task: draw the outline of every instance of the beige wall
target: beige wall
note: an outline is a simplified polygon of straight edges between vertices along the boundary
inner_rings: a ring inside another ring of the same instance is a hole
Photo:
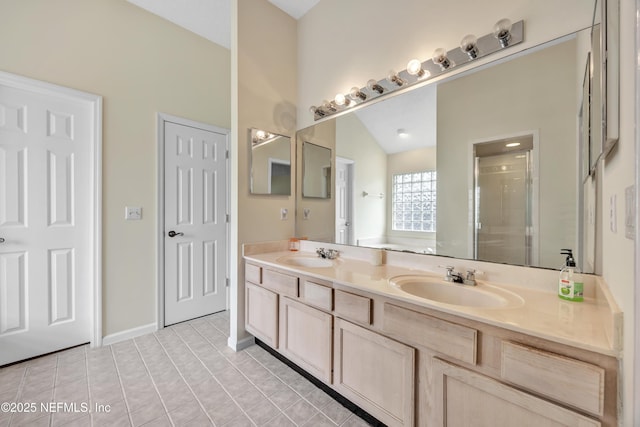
[[[249,146],[246,129],[253,127],[294,138],[296,127],[297,69],[297,24],[295,20],[265,0],[233,0],[232,5],[233,14],[237,16],[232,42],[233,57],[232,70],[237,70],[233,85],[234,96],[234,127],[237,131],[232,140],[234,145],[232,152],[236,159],[234,163],[237,181],[232,183],[232,199],[233,220],[237,224],[231,241],[236,241],[239,252],[243,243],[285,239],[294,235],[295,198],[293,191],[291,196],[249,195]],[[238,269],[232,276],[231,305],[232,312],[231,327],[231,341],[239,340],[246,335],[244,328],[244,266],[239,253],[231,255],[232,267]],[[285,221],[280,220],[280,208],[288,209],[289,219]],[[291,159],[295,159],[295,151],[292,143]],[[292,160],[292,171],[297,167]]]
[[[226,128],[230,127],[230,92],[229,51],[124,1],[102,0],[59,0],[54,2],[45,0],[16,1],[0,0],[0,70],[10,72],[103,96],[103,334],[107,335],[156,322],[156,214],[157,168],[156,113],[162,112]],[[142,221],[124,221],[125,205],[143,206]]]
[[[513,49],[524,49],[586,27],[591,20],[592,8],[590,4],[581,0],[562,1],[493,0],[489,3],[466,0],[427,2],[411,0],[397,0],[390,11],[388,2],[383,0],[323,0],[299,21],[298,70],[300,78],[298,102],[298,128],[310,126],[314,119],[306,109],[339,92],[347,91],[354,85],[363,86],[368,79],[386,76],[390,68],[403,69],[410,58],[427,59],[437,47],[453,48],[457,46],[462,36],[469,33],[480,35],[490,32],[492,26],[499,18],[508,17],[513,20],[524,19],[526,31],[525,43]],[[626,187],[634,184],[634,160],[638,154],[634,151],[634,102],[635,22],[634,1],[621,1],[621,74],[621,131],[619,149],[607,161],[603,173],[603,199],[607,205],[611,195],[617,195],[617,233],[609,232],[608,213],[601,209],[596,213],[603,240],[596,244],[603,247],[603,275],[624,312],[625,353],[621,378],[624,419],[624,425],[632,426],[633,400],[633,365],[634,361],[633,340],[635,328],[634,297],[634,243],[624,237],[624,192]],[[326,31],[328,28],[349,30]],[[365,10],[367,17],[359,20]],[[360,22],[354,31],[354,22]],[[344,39],[348,31],[348,44]]]
[[[578,188],[576,184],[576,103],[576,43],[573,39],[498,65],[499,73],[493,67],[438,85],[437,131],[438,139],[438,179],[437,252],[465,258],[471,255],[469,228],[465,226],[468,222],[470,184],[473,178],[472,155],[472,143],[480,141],[493,140],[526,132],[537,132],[539,139],[537,150],[540,160],[537,180],[540,198],[537,208],[540,220],[538,229],[540,258],[536,265],[554,269],[563,262],[559,248],[576,248],[576,209]],[[460,120],[461,116],[465,118],[463,126]]]
[[[387,156],[367,129],[355,114],[347,114],[336,119],[336,150],[338,156],[354,161],[354,190],[353,229],[354,243],[361,239],[374,238],[384,236],[385,232],[386,211],[385,207],[390,198],[384,178],[387,165]],[[362,197],[363,190],[369,193],[369,197]],[[381,193],[385,195],[383,199],[376,197]]]

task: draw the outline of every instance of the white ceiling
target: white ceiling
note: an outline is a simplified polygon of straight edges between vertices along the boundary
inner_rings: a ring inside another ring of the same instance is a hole
[[[386,153],[394,153],[427,146],[435,146],[436,114],[435,110],[436,94],[435,85],[429,85],[417,90],[413,90],[399,97],[394,97],[357,111],[357,115]],[[231,9],[231,0],[126,0],[131,3],[224,47],[230,49]],[[321,0],[268,0],[273,4],[297,20],[315,6]],[[397,133],[398,129],[405,129],[408,135],[400,138]]]
[[[407,92],[366,107],[354,112],[385,152],[391,154],[426,147],[436,147],[436,116],[437,85],[431,84]],[[398,129],[403,129],[408,134],[403,137],[398,135]]]
[[[231,12],[230,0],[126,0],[131,3],[178,25],[207,39],[230,50]],[[268,0],[273,4],[297,20],[316,5],[321,0]]]

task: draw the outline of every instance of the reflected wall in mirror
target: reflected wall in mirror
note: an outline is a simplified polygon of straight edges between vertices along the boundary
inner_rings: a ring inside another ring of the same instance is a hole
[[[251,194],[262,195],[291,195],[291,141],[289,137],[272,133],[259,129],[251,128],[249,132],[250,158],[250,190]]]
[[[302,196],[308,198],[313,198],[330,199],[332,192],[332,154],[331,149],[305,141],[302,148],[303,165],[302,188]]]
[[[335,127],[335,157],[351,162],[353,172],[351,220],[345,243],[522,265],[559,268],[563,261],[559,249],[567,247],[582,257],[582,179],[579,169],[580,150],[577,123],[583,95],[584,62],[590,47],[590,28],[435,83],[429,84],[305,129],[299,133],[313,134],[317,126],[333,123]],[[339,225],[335,216],[322,227],[316,224],[324,219],[317,216],[307,220],[297,217],[296,230],[325,230],[323,236],[305,233],[310,239],[319,240]],[[492,143],[491,152],[479,155],[479,147]],[[365,192],[372,195],[385,194],[383,198],[362,196]],[[513,258],[515,245],[519,247],[517,259]]]

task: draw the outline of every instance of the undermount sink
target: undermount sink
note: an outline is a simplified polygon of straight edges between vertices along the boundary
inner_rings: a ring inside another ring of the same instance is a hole
[[[491,285],[481,284],[470,286],[453,283],[430,276],[420,275],[403,275],[389,279],[389,283],[402,291],[417,297],[445,304],[460,306],[480,308],[504,308],[520,306],[525,302],[521,297],[513,293]]]
[[[285,256],[277,259],[277,261],[281,263],[290,265],[295,266],[311,268],[320,268],[331,267],[335,264],[333,260],[318,257],[306,256]]]

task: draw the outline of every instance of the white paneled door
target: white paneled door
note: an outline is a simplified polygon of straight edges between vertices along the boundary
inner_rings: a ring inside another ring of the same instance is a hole
[[[3,74],[0,83],[0,365],[9,363],[91,341],[93,320],[92,314],[93,266],[93,227],[92,152],[97,134],[93,107],[91,103],[73,97],[19,85],[5,84]]]
[[[227,242],[226,211],[227,173],[226,168],[227,134],[166,121],[164,125],[164,186],[164,324],[169,325],[226,309],[227,303],[226,279],[227,275]]]
[[[336,225],[336,230],[335,241],[339,244],[353,244],[352,237],[352,217],[353,213],[352,204],[352,184],[353,180],[352,173],[354,162],[350,160],[341,158],[336,158],[336,215],[335,219]]]

